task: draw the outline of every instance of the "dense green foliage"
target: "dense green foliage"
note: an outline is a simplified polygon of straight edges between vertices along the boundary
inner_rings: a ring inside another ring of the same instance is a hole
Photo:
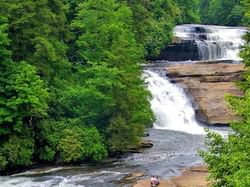
[[[43,161],[53,161],[58,156],[58,162],[62,162],[67,163],[73,162],[81,160],[85,160],[89,159],[98,161],[107,156],[107,152],[105,146],[102,142],[100,135],[95,127],[83,127],[82,123],[79,119],[71,120],[57,121],[52,121],[44,120],[38,127],[41,133],[39,133],[37,138],[40,142],[39,145],[44,145],[39,150],[39,159]]]
[[[200,21],[200,12],[199,10],[200,0],[175,0],[180,8],[181,12],[181,16],[178,21],[178,24],[186,23],[184,24],[191,23],[199,23]]]
[[[145,50],[145,54],[149,57],[152,57],[158,55],[161,49],[167,45],[172,39],[172,31],[173,27],[177,24],[188,23],[199,23],[199,0],[136,0],[138,1],[130,0],[118,0],[122,2],[125,1],[132,11],[133,15],[133,22],[132,26],[135,33],[136,38],[139,43],[143,44]]]
[[[38,120],[46,116],[47,116],[47,102],[49,94],[44,83],[37,74],[35,67],[25,62],[16,63],[12,61],[10,57],[11,53],[8,49],[9,43],[6,32],[7,30],[6,18],[2,17],[0,19],[0,24],[1,52],[1,85],[0,106],[1,104],[0,121],[1,124],[0,129],[1,144],[0,148],[1,162],[1,168],[5,168],[7,165],[14,166],[31,164],[31,160],[35,145],[34,138],[33,123]]]
[[[91,118],[100,130],[106,129],[104,132],[109,148],[114,151],[120,151],[126,149],[129,144],[138,142],[138,135],[142,135],[143,131],[143,126],[148,125],[152,122],[152,114],[146,101],[149,97],[148,92],[144,90],[143,81],[141,78],[141,71],[138,63],[142,60],[143,54],[142,47],[136,43],[135,37],[132,31],[132,11],[124,4],[119,4],[112,0],[99,0],[95,1],[87,1],[79,6],[79,11],[76,18],[72,24],[79,35],[76,42],[80,61],[87,61],[88,67],[79,70],[81,73],[82,84],[86,87],[82,90],[90,93],[92,98],[89,99],[95,101],[88,107],[96,110],[91,111],[89,115],[95,115]],[[85,106],[91,104],[85,101],[87,98],[82,101]],[[90,123],[91,119],[86,118],[86,123]],[[99,99],[102,105],[96,105]],[[118,147],[116,144],[119,142]]]
[[[172,40],[172,30],[176,23],[180,23],[198,21],[197,12],[191,4],[197,2],[170,0],[76,0],[26,0],[13,3],[8,1],[0,1],[0,58],[1,62],[0,95],[0,171],[12,169],[17,167],[30,165],[34,162],[46,162],[69,163],[87,160],[100,160],[104,158],[111,152],[123,152],[138,143],[146,128],[152,124],[154,118],[149,104],[150,94],[145,88],[145,84],[142,78],[142,70],[140,64],[144,62],[145,58],[158,55],[161,49]]]
[[[144,58],[157,55],[164,46],[171,41],[173,28],[176,23],[192,21],[192,11],[185,11],[183,2],[171,0],[138,1],[122,0],[81,0],[77,1],[65,0],[26,0],[13,3],[6,1],[0,1],[0,68],[1,72],[0,85],[0,140],[0,171],[31,165],[34,162],[46,162],[69,163],[87,160],[100,160],[104,158],[111,152],[124,152],[130,147],[136,145],[144,133],[144,129],[152,124],[154,118],[149,103],[150,95],[141,76],[142,72],[140,64],[144,62]]]
[[[132,29],[134,30],[136,38],[138,43],[142,44],[145,50],[145,54],[150,57],[156,56],[165,45],[171,41],[172,35],[172,30],[176,22],[177,16],[179,18],[180,10],[176,3],[172,0],[156,0],[152,1],[148,0],[140,0],[136,1],[130,0],[126,0],[127,4],[132,11],[133,20],[132,25]],[[121,0],[119,1],[125,1]]]
[[[248,12],[248,10],[244,2],[244,0],[201,0],[200,5],[201,22],[205,24],[225,25],[232,26],[246,25],[249,23],[244,15],[247,10]]]

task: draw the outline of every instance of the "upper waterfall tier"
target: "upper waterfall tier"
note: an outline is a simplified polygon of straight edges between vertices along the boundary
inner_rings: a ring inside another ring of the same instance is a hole
[[[179,25],[175,27],[174,32],[174,36],[173,43],[169,45],[163,50],[159,56],[153,59],[160,60],[176,61],[197,60],[225,60],[240,61],[241,59],[239,55],[241,47],[245,44],[243,38],[242,38],[247,31],[247,29],[243,27],[229,27],[223,26],[201,25],[187,24],[185,25]]]
[[[196,25],[180,25],[175,27],[174,32],[176,37],[180,38],[183,40],[193,40],[197,44],[200,60],[212,60],[223,59],[236,60],[242,60],[239,56],[240,48],[244,45],[244,41],[242,38],[245,33],[246,33],[246,29],[242,27],[232,27],[218,26]]]

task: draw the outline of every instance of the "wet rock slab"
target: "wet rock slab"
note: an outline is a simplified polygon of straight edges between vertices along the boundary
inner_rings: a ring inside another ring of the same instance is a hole
[[[176,177],[170,180],[171,182],[175,184],[176,187],[205,187],[209,186],[209,182],[207,181],[208,173],[207,167],[203,166],[198,166],[189,169],[183,172],[182,176]],[[174,187],[173,185],[172,187]]]
[[[233,120],[237,120],[237,118],[230,109],[228,105],[225,100],[225,95],[230,94],[240,96],[244,95],[236,86],[234,82],[241,79],[241,75],[244,71],[244,64],[217,63],[219,64],[208,63],[202,64],[203,63],[195,64],[172,64],[166,67],[166,73],[172,82],[178,83],[182,84],[190,95],[196,105],[195,109],[200,121],[207,124],[217,125],[220,124],[227,124]]]
[[[206,187],[210,185],[206,179],[208,175],[207,167],[205,166],[196,166],[198,167],[193,167],[184,171],[181,176],[175,177],[168,180],[161,179],[160,181],[160,185],[157,187]],[[135,185],[132,186],[135,187],[150,187],[150,179],[143,179],[145,180],[141,180],[137,181]]]

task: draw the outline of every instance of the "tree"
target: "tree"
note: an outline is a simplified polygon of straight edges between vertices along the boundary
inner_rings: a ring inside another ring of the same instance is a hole
[[[51,84],[55,83],[54,79],[58,77],[61,78],[66,74],[71,67],[66,58],[66,52],[67,46],[63,43],[67,40],[69,33],[66,24],[66,16],[67,8],[62,0],[42,0],[38,1],[30,0],[25,1],[18,1],[15,3],[1,2],[0,5],[1,9],[0,14],[5,15],[8,19],[10,24],[9,25],[8,33],[11,41],[11,45],[12,57],[14,61],[19,62],[24,60],[35,66],[38,70],[40,75]]]
[[[139,64],[142,58],[143,54],[141,46],[137,44],[132,29],[132,13],[128,7],[123,3],[119,4],[113,0],[99,0],[97,1],[86,1],[80,5],[76,20],[72,24],[73,28],[77,30],[81,33],[78,38],[77,42],[78,48],[79,60],[87,62],[80,74],[81,78],[86,89],[92,89],[94,94],[88,96],[89,100],[99,102],[98,106],[108,106],[101,115],[97,115],[98,117],[94,124],[104,136],[109,146],[112,151],[125,151],[129,145],[137,143],[143,132],[144,126],[152,122],[152,114],[148,100],[150,94],[145,90],[145,86],[141,77],[141,70]],[[116,137],[120,137],[123,146],[115,146]],[[120,128],[132,133],[124,133],[118,130]],[[87,101],[80,102],[85,106]],[[93,109],[97,108],[93,105]],[[121,120],[125,123],[120,123]],[[96,114],[92,112],[89,114]]]
[[[201,8],[200,12],[201,12],[202,23],[208,24],[223,25],[237,26],[242,24],[242,22],[244,14],[244,5],[242,4],[240,0],[234,0],[236,1],[228,0],[215,0],[209,1],[205,0],[201,0]]]
[[[155,1],[143,0],[136,1],[130,0],[126,0],[127,5],[128,5],[132,12],[133,21],[132,28],[135,34],[137,42],[143,45],[146,57],[153,57],[159,54],[161,49],[171,42],[172,36],[172,30],[174,27],[176,21],[180,14],[179,8],[174,1],[170,0],[153,0]],[[125,0],[119,0],[123,2]]]
[[[70,119],[66,118],[59,121],[46,120],[41,123],[38,128],[40,131],[38,138],[40,142],[40,146],[38,151],[40,160],[48,162],[52,162],[55,161],[59,163],[74,163],[80,161],[87,160],[91,160],[98,161],[106,157],[107,155],[106,147],[104,146],[103,141],[98,131],[93,127],[87,127],[83,125],[81,120],[77,119]]]
[[[248,0],[241,0],[241,3],[243,8],[244,16],[242,22],[246,24],[243,24],[249,26],[250,24],[250,10],[249,12],[250,6],[250,1]]]
[[[179,24],[186,23],[199,23],[200,21],[200,17],[199,6],[200,0],[175,0],[177,4],[180,8],[181,12],[181,15],[179,19],[178,18],[178,22]]]
[[[1,67],[1,111],[1,123],[5,126],[2,130],[2,127],[0,131],[4,132],[7,131],[9,125],[6,124],[10,123],[15,124],[16,128],[13,129],[19,131],[18,127],[23,124],[23,120],[26,120],[32,125],[33,118],[44,116],[46,115],[47,105],[46,99],[48,98],[48,93],[43,81],[36,74],[36,69],[32,66],[24,62],[17,64],[13,62],[10,58],[10,53],[7,49],[9,41],[5,32],[7,27],[6,23],[1,22],[0,32],[2,36],[1,37]],[[1,17],[1,21],[3,20]]]
[[[10,57],[11,55],[10,51],[8,50],[9,44],[8,36],[6,32],[8,27],[7,21],[4,17],[0,17],[0,36],[1,40],[0,45],[0,58],[1,62],[0,67],[1,72],[0,81],[0,109],[0,136],[1,140],[0,147],[0,171],[8,167],[25,166],[31,164],[34,150],[34,133],[33,129],[35,128],[36,120],[47,115],[47,104],[48,94],[47,89],[44,83],[37,74],[35,67],[24,62],[16,63],[12,61]]]
[[[208,19],[208,11],[210,4],[211,1],[209,0],[200,0],[200,17],[201,23],[206,23]]]
[[[147,53],[146,53],[148,57],[153,57],[159,55],[160,51],[166,46],[171,43],[173,35],[173,29],[175,25],[177,20],[181,13],[179,8],[175,2],[171,0],[156,0],[151,2],[151,6],[149,10],[153,13],[153,18],[148,25],[147,31],[144,43],[144,47],[145,47]]]

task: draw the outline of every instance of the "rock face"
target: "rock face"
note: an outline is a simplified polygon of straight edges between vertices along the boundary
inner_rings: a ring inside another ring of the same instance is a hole
[[[179,83],[183,85],[187,90],[196,105],[195,108],[198,118],[201,122],[214,125],[221,124],[227,124],[236,118],[233,114],[228,105],[225,101],[225,95],[228,94],[234,94],[232,95],[242,96],[243,93],[236,87],[234,81],[239,80],[240,78],[240,74],[244,72],[244,64],[231,64],[227,63],[211,64],[196,64],[174,64],[167,66],[166,70],[167,74],[171,81]]]
[[[161,51],[160,55],[154,58],[151,58],[151,60],[166,60],[166,59],[170,61],[176,61],[195,60],[199,60],[199,54],[197,45],[194,40],[182,40],[181,38],[175,37],[173,40],[172,44],[171,44],[166,47]]]

